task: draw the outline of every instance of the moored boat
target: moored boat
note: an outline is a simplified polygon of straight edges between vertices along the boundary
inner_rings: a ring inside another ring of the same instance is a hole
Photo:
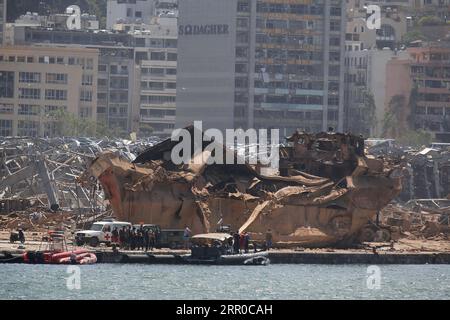
[[[68,250],[64,234],[60,232],[50,232],[48,238],[43,241],[37,251],[28,251],[23,254],[22,259],[24,263],[35,264],[92,264],[97,262],[97,258],[95,254],[85,249]],[[44,242],[45,244],[44,249],[40,250]]]
[[[178,258],[189,264],[201,264],[224,265],[268,265],[270,262],[267,251],[262,251],[250,253],[233,253],[232,248],[232,241],[233,237],[229,234],[225,233],[210,233],[194,235],[191,239],[192,245],[190,255],[180,256]]]

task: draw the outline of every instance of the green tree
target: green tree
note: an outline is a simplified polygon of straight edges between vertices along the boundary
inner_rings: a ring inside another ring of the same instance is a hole
[[[60,136],[78,136],[101,137],[125,137],[126,133],[119,129],[111,130],[113,129],[108,128],[106,124],[102,122],[96,122],[92,120],[78,117],[74,114],[61,109],[53,112],[48,115],[49,120],[54,123],[54,134]]]
[[[399,136],[399,129],[400,129],[399,125],[401,122],[401,115],[404,109],[406,101],[405,97],[402,95],[396,95],[391,98],[389,103],[387,112],[385,114],[383,121],[383,136],[388,136],[395,137]]]
[[[421,129],[417,130],[411,130],[409,129],[404,132],[403,132],[401,136],[397,138],[397,140],[400,144],[410,146],[417,147],[426,146],[430,144],[432,142],[433,138],[433,134],[429,132],[425,131]]]
[[[365,127],[369,129],[371,135],[376,125],[377,120],[376,115],[376,106],[374,96],[370,91],[365,91],[364,94],[364,117]]]
[[[141,124],[139,128],[139,135],[144,137],[145,136],[149,136],[154,132],[154,128],[150,125],[145,123],[143,124]]]
[[[417,40],[426,40],[426,38],[420,30],[412,30],[403,35],[402,39],[402,43],[405,44],[405,45]]]
[[[419,19],[418,24],[420,26],[431,26],[442,25],[446,23],[443,20],[436,16],[425,16]]]

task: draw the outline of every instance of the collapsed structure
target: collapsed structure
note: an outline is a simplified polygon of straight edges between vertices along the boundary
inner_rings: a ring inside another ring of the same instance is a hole
[[[399,146],[394,143],[387,143],[390,141],[386,141],[367,148],[368,152],[378,157],[383,157],[394,163],[401,164],[404,168],[402,174],[402,190],[398,197],[402,202],[406,202],[412,199],[435,199],[444,198],[450,194],[450,147],[446,146],[433,148],[408,148]]]
[[[108,150],[115,152],[130,160],[135,158],[134,153],[138,153],[144,149],[144,145],[150,144],[155,141],[145,141],[133,143],[127,140],[92,139],[84,138],[44,138],[9,137],[0,139],[0,214],[8,214],[12,212],[25,211],[31,207],[46,207],[54,211],[60,209],[67,211],[73,211],[77,213],[104,212],[106,204],[103,198],[103,192],[95,185],[91,185],[89,189],[85,188],[75,179],[85,171],[88,160],[95,158],[98,153]]]
[[[273,234],[273,239],[277,246],[320,246],[345,244],[354,240],[361,228],[401,191],[401,179],[395,167],[386,167],[382,160],[364,155],[364,139],[348,134],[330,133],[311,134],[297,133],[288,139],[290,145],[280,148],[280,175],[262,175],[259,165],[241,164],[208,164],[207,160],[211,155],[204,144],[201,152],[197,154],[192,153],[188,164],[175,165],[171,160],[171,151],[178,142],[168,139],[146,150],[132,162],[111,152],[103,153],[92,162],[82,178],[86,185],[98,179],[117,218],[135,223],[151,223],[160,225],[164,228],[182,228],[187,225],[196,233],[212,232],[220,225],[230,225],[233,230],[241,232],[248,231],[253,240],[263,241],[268,228]],[[237,153],[223,147],[224,153],[232,153],[237,161]],[[193,138],[195,127],[187,128]]]

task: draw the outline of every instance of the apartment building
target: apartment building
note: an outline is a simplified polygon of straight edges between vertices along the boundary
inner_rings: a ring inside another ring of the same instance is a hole
[[[6,23],[7,19],[6,15],[7,11],[7,0],[0,0],[0,45],[1,47],[4,43],[5,39]]]
[[[408,48],[411,57],[410,68],[410,76],[412,80],[413,87],[417,89],[416,101],[412,101],[413,110],[411,110],[413,121],[414,129],[423,129],[432,132],[435,136],[436,140],[444,142],[450,142],[450,43],[447,42],[446,47],[442,44],[436,45],[430,45],[426,47]]]
[[[113,29],[114,24],[120,23],[131,24],[135,24],[140,23],[149,24],[150,20],[153,15],[155,8],[155,4],[156,0],[107,0],[107,17],[106,26],[109,30]]]
[[[21,26],[14,28],[14,43],[22,45],[41,44],[79,48],[88,48],[97,49],[99,53],[98,72],[97,119],[119,134],[141,131],[145,134],[164,136],[170,135],[175,123],[175,113],[177,50],[177,18],[162,14],[158,17],[154,17],[149,25],[140,24],[122,25],[116,23],[115,27],[121,29],[129,28],[127,32],[111,32],[107,31],[91,32],[64,30],[50,30],[40,27]]]
[[[360,41],[362,45],[361,49],[366,49],[377,48],[381,49],[388,47],[394,50],[396,46],[401,40],[408,30],[408,27],[411,22],[411,18],[412,0],[399,0],[395,1],[375,0],[347,0],[347,28],[346,41]],[[381,11],[380,27],[375,29],[369,28],[368,23],[368,19],[374,12],[367,12],[367,5],[377,5]],[[348,46],[347,51],[352,50]]]
[[[98,66],[98,50],[81,48],[67,48],[35,46],[0,47],[0,136],[53,136],[55,128],[52,113],[58,110],[64,110],[80,117],[96,121],[97,70]]]
[[[177,19],[170,17],[158,17],[149,25],[145,31],[134,34],[135,44],[135,60],[140,68],[140,112],[139,116],[140,124],[140,134],[146,134],[151,133],[158,136],[166,136],[170,135],[175,125],[176,97],[177,57]]]
[[[279,128],[281,135],[286,135],[297,129],[312,131],[327,130],[329,126],[342,131],[344,117],[343,98],[345,18],[345,1],[319,1],[304,0],[300,1],[278,0],[186,0],[179,3],[177,95],[176,127],[182,127],[195,120],[203,120],[204,127],[225,128]]]
[[[124,134],[136,130],[139,120],[132,116],[135,111],[138,115],[139,101],[139,87],[135,85],[136,73],[134,58],[134,40],[132,35],[126,33],[92,32],[65,30],[50,30],[38,27],[16,27],[14,33],[14,43],[22,45],[40,45],[44,44],[55,48],[62,47],[77,49],[85,48],[94,49],[98,52],[98,66],[96,70],[98,77],[97,81],[98,91],[94,99],[98,102],[96,110],[96,118],[118,134]]]
[[[344,95],[345,107],[345,130],[366,136],[380,136],[383,132],[383,124],[386,111],[385,104],[386,89],[392,84],[386,81],[387,66],[389,61],[394,58],[403,59],[407,59],[410,55],[404,50],[396,51],[389,48],[379,49],[375,48],[369,49],[361,49],[363,43],[355,41],[346,41],[345,65],[345,91]],[[374,110],[368,110],[371,106],[368,100],[373,98]],[[353,47],[351,51],[347,49]]]

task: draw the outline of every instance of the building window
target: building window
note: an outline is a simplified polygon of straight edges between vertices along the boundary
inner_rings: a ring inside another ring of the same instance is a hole
[[[14,72],[8,71],[0,71],[0,98],[13,98],[14,96]]]
[[[67,74],[57,73],[47,73],[46,76],[46,83],[53,84],[67,84],[68,80],[68,76]]]
[[[48,100],[67,100],[67,90],[48,89],[46,89],[45,92],[45,99]]]
[[[248,2],[238,2],[237,7],[237,11],[240,12],[249,12],[250,10],[250,6]]]
[[[80,108],[80,112],[79,114],[81,118],[88,118],[92,117],[92,109],[89,107],[82,107]]]
[[[177,40],[175,39],[165,39],[164,43],[165,48],[177,48]]]
[[[19,72],[19,82],[22,83],[40,83],[41,79],[41,75],[40,73],[32,72]]]
[[[12,104],[0,104],[0,114],[13,114],[14,112],[14,105]]]
[[[145,38],[135,38],[135,46],[138,47],[145,47]]]
[[[330,22],[330,31],[340,31],[341,26],[341,22],[338,20],[333,20],[331,21]]]
[[[170,68],[166,69],[166,75],[176,75],[177,73],[175,68]]]
[[[85,68],[87,70],[93,70],[94,62],[95,61],[91,58],[87,58],[89,59],[86,59],[86,63]]]
[[[0,120],[0,136],[12,136],[12,120]]]
[[[151,90],[164,90],[164,83],[162,82],[148,82],[148,89]]]
[[[98,65],[98,71],[101,72],[106,72],[107,70],[107,66],[105,65]]]
[[[49,105],[45,105],[44,111],[45,113],[45,115],[51,115],[57,113],[59,111],[63,111],[63,112],[67,110],[67,106],[61,106]]]
[[[168,82],[170,83],[166,83],[166,89],[176,89],[176,83],[174,82]]]
[[[33,99],[37,100],[40,99],[41,92],[40,89],[32,88],[19,88],[19,98],[22,99]]]
[[[167,56],[167,60],[170,61],[177,61],[177,53],[168,53]]]
[[[83,75],[82,78],[82,85],[92,85],[93,83],[93,75]]]
[[[237,27],[243,28],[247,28],[249,26],[249,22],[248,18],[237,18]]]
[[[39,115],[40,113],[40,106],[38,105],[20,104],[19,103],[18,114],[21,115]]]
[[[151,39],[150,42],[150,47],[155,48],[163,48],[164,46],[163,39]]]
[[[39,129],[39,122],[35,121],[23,120],[19,120],[18,123],[18,135],[21,136],[29,136],[34,137],[38,135]]]
[[[135,17],[138,18],[142,18],[142,12],[140,11],[136,11],[135,13]]]
[[[92,91],[82,90],[80,96],[80,101],[82,101],[91,102],[92,100]]]
[[[151,60],[155,60],[160,61],[165,60],[165,53],[163,52],[151,52],[150,60],[151,58]]]

